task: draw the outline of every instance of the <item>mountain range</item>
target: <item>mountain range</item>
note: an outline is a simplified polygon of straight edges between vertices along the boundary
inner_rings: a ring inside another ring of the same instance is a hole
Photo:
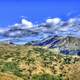
[[[36,46],[36,45],[39,46],[45,46],[49,48],[59,48],[60,51],[66,54],[76,54],[80,55],[80,50],[79,52],[80,48],[80,18],[78,17],[72,17],[74,18],[70,18],[70,19],[65,21],[60,19],[61,18],[56,18],[48,19],[44,22],[40,24],[34,24],[31,22],[25,19],[22,19],[20,23],[17,23],[13,25],[8,26],[6,30],[6,28],[4,29],[0,29],[0,42],[11,43],[18,45],[18,44],[21,45],[25,44],[26,45],[30,44]]]

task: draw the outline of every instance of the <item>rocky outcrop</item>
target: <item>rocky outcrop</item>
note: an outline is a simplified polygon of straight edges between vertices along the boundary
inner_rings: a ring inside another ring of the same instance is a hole
[[[60,51],[66,54],[77,54],[75,53],[80,54],[79,49],[80,51],[80,38],[69,36],[65,37],[53,36],[55,37],[48,38],[41,42],[35,45],[44,46],[46,46],[50,48],[59,48]]]

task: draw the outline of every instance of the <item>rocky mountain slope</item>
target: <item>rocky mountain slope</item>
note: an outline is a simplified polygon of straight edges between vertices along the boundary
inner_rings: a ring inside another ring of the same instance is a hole
[[[49,48],[57,48],[62,52],[66,54],[75,54],[73,53],[80,55],[80,38],[76,37],[68,36],[64,37],[58,36],[51,37],[53,36],[49,37],[39,42],[32,43],[32,45],[43,46],[45,46]]]

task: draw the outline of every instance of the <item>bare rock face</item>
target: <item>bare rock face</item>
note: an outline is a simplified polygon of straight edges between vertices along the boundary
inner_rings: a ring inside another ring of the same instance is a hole
[[[50,48],[59,48],[60,51],[66,54],[78,54],[79,56],[80,52],[80,38],[76,37],[69,36],[65,37],[56,36],[49,38],[48,38],[41,42],[36,45],[42,46],[46,46]]]
[[[63,38],[59,41],[61,41],[61,43],[59,43],[59,46],[62,48],[66,49],[67,51],[67,49],[70,50],[79,50],[80,48],[80,38],[73,37],[69,37],[69,36],[65,38]]]

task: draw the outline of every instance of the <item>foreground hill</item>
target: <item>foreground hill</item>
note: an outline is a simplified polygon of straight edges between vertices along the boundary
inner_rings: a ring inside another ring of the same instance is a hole
[[[59,49],[55,48],[51,49],[45,48],[47,47],[31,46],[27,45],[23,46],[19,46],[4,44],[0,44],[0,80],[78,80],[80,79],[80,57],[75,55],[75,56],[68,55],[64,55],[60,53]],[[9,76],[9,79],[8,78]]]

